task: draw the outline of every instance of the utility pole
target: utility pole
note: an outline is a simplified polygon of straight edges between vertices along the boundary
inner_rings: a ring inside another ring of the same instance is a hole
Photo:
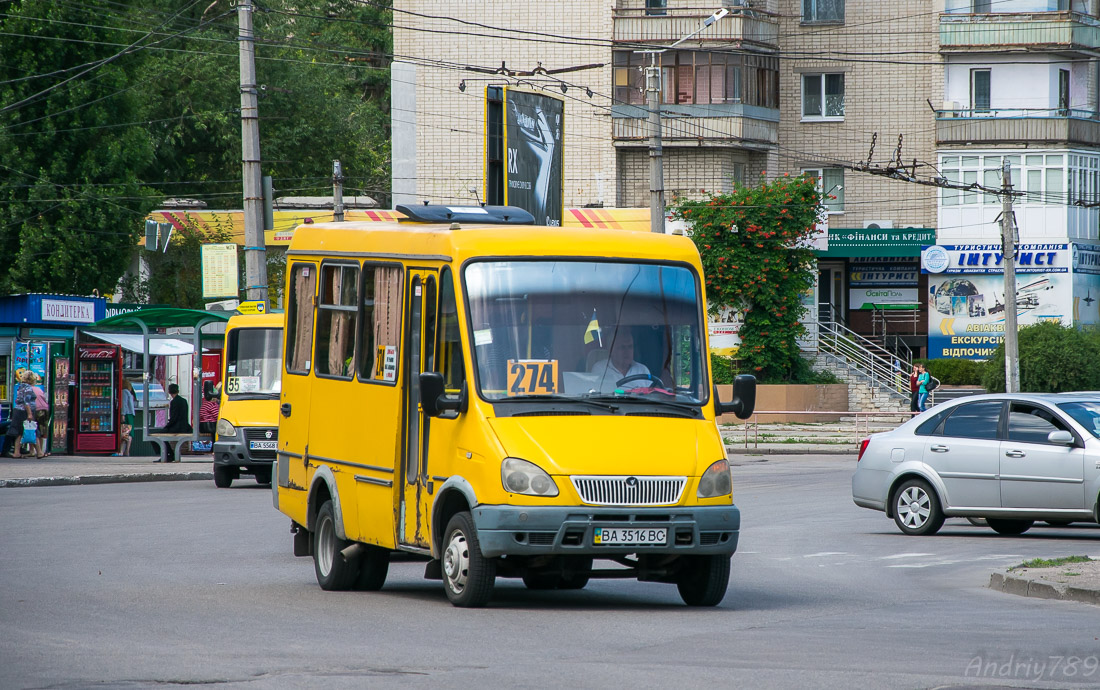
[[[657,64],[657,52],[650,52],[651,64],[645,70],[646,78],[647,104],[649,109],[648,123],[650,132],[649,143],[650,169],[650,194],[651,232],[664,233],[664,208],[663,155],[660,106],[660,68]]]
[[[695,36],[730,13],[727,8],[720,8],[704,20],[703,24],[698,29],[676,41],[666,48],[639,51],[635,52],[650,55],[650,66],[645,69],[649,130],[651,233],[664,233],[664,209],[663,155],[660,106],[661,75],[656,56]]]
[[[334,209],[333,220],[337,222],[344,222],[343,185],[343,181],[342,168],[339,159],[333,161],[333,199]]]
[[[1006,393],[1016,393],[1020,392],[1017,317],[1015,262],[1015,253],[1016,247],[1010,162],[1006,158],[1003,162],[1002,171],[1002,207],[1001,222],[1005,301],[1005,359]]]
[[[252,0],[238,0],[240,80],[242,133],[243,202],[245,233],[245,255],[246,295],[249,301],[259,300],[267,303],[266,251],[262,227],[263,221],[263,199],[261,187],[261,175],[258,112],[258,94],[256,79]]]

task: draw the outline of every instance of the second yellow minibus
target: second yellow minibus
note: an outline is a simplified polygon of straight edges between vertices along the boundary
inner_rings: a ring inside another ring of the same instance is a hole
[[[452,604],[470,607],[488,603],[497,577],[520,578],[531,589],[578,589],[594,578],[629,578],[674,584],[688,605],[714,606],[725,597],[741,516],[732,499],[731,473],[715,417],[726,411],[748,418],[755,402],[755,379],[739,377],[733,402],[719,402],[709,372],[705,298],[699,254],[688,238],[627,231],[590,231],[532,226],[530,214],[511,207],[398,207],[409,222],[309,224],[297,228],[287,254],[287,300],[278,450],[272,491],[275,506],[290,518],[295,556],[312,555],[317,580],[323,589],[380,589],[386,580],[391,553],[408,552],[427,560],[425,577],[440,579]]]

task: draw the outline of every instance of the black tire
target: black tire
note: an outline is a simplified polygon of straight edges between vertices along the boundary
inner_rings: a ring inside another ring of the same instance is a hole
[[[332,591],[341,591],[350,589],[358,576],[358,564],[346,561],[341,551],[351,545],[350,541],[339,538],[337,534],[333,507],[331,501],[325,501],[318,514],[314,531],[313,556],[317,581],[323,590]]]
[[[988,526],[985,518],[971,517],[966,517],[967,521],[972,525],[982,527]]]
[[[482,555],[472,517],[468,511],[454,514],[448,523],[444,534],[442,563],[444,586],[448,599],[457,607],[474,608],[484,606],[491,598],[496,576],[496,562]]]
[[[215,486],[218,488],[229,488],[231,485],[234,478],[231,470],[227,467],[219,465],[214,465],[213,473]]]
[[[1006,535],[1020,535],[1027,531],[1035,524],[1033,520],[1005,519],[987,518],[988,526],[999,534]]]
[[[563,574],[558,584],[559,589],[566,590],[579,590],[584,588],[588,583],[590,579],[589,571],[592,569],[593,558],[573,557],[567,565],[571,567],[571,571],[567,574]]]
[[[257,483],[263,485],[269,485],[271,482],[271,473],[270,469],[265,471],[257,471],[254,476]]]
[[[933,489],[923,479],[909,479],[897,489],[892,498],[894,521],[904,534],[915,536],[933,535],[940,530],[945,519],[938,497]]]
[[[677,580],[678,591],[682,599],[687,606],[710,607],[718,605],[726,595],[731,571],[731,555],[708,555],[706,556],[686,556],[681,558],[681,568]]]
[[[378,591],[383,587],[387,577],[390,560],[390,551],[381,547],[366,545],[366,551],[359,560],[359,570],[355,585],[355,589],[363,591]]]

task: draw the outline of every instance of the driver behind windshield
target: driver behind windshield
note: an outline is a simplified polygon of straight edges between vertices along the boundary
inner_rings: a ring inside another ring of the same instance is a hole
[[[629,328],[619,328],[612,340],[609,355],[605,358],[598,361],[591,367],[591,373],[599,374],[598,390],[603,393],[610,393],[616,390],[628,390],[652,386],[649,368],[634,359],[634,336]],[[636,376],[639,378],[619,384],[620,380]]]

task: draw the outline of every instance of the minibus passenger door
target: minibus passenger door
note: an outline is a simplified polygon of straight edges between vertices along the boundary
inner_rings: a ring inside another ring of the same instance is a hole
[[[284,374],[281,385],[277,465],[277,475],[274,479],[280,487],[305,491],[308,487],[306,460],[309,443],[308,437],[312,380],[309,375],[313,366],[314,306],[318,277],[317,263],[299,261],[291,264],[288,269],[290,275],[284,347]]]
[[[407,326],[405,361],[405,437],[403,457],[401,515],[401,543],[429,548],[431,536],[429,522],[431,496],[428,492],[429,478],[425,462],[429,419],[423,412],[420,395],[419,374],[430,369],[434,356],[435,326],[437,310],[437,278],[434,270],[410,269],[408,277],[409,298],[405,322]]]

